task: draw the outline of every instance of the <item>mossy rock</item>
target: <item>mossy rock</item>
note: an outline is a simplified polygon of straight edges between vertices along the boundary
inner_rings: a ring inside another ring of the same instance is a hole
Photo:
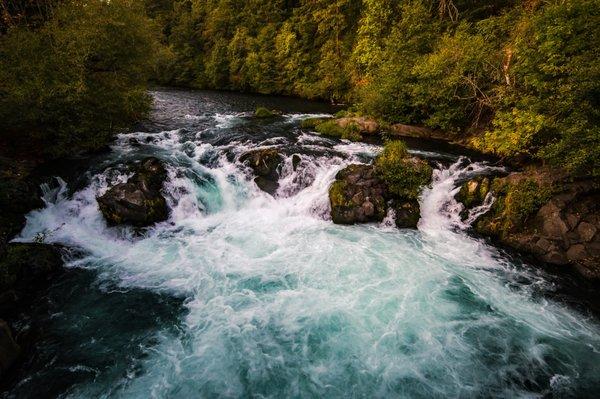
[[[280,115],[280,113],[274,110],[269,110],[268,108],[264,107],[257,107],[257,108],[254,113],[254,117],[257,118],[272,118]]]
[[[457,201],[462,203],[466,209],[470,209],[474,207],[482,205],[491,188],[491,181],[489,177],[485,176],[479,176],[464,183],[456,196]]]
[[[329,120],[331,120],[331,118],[309,118],[302,120],[300,123],[300,127],[304,129],[315,129],[317,125],[321,124]]]
[[[362,139],[362,135],[360,133],[360,128],[355,124],[348,124],[347,126],[343,127],[338,124],[336,120],[327,120],[327,121],[320,123],[315,126],[315,131],[320,134],[324,136],[353,141],[359,141]]]
[[[384,149],[375,161],[375,165],[378,176],[386,183],[389,194],[393,197],[400,199],[417,199],[420,194],[422,187],[427,185],[431,182],[432,174],[432,168],[423,160],[409,156],[405,144],[396,140],[386,143]]]

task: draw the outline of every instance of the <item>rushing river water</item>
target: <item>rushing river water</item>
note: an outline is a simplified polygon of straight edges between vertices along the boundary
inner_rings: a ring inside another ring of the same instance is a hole
[[[11,397],[124,398],[270,397],[592,397],[600,391],[600,327],[597,321],[545,295],[556,288],[550,279],[464,232],[468,226],[459,219],[460,207],[452,198],[460,181],[491,167],[427,148],[413,149],[419,155],[440,160],[432,185],[421,193],[422,218],[418,230],[397,230],[388,219],[379,225],[337,226],[328,219],[328,188],[338,170],[351,163],[368,162],[381,150],[379,146],[326,139],[299,129],[301,119],[331,111],[324,105],[289,99],[218,93],[161,90],[154,92],[157,107],[151,120],[134,133],[120,135],[109,153],[101,156],[83,173],[45,187],[46,208],[29,214],[27,224],[18,240],[60,243],[72,249],[67,263],[72,270],[51,289],[47,301],[45,334],[23,380],[7,395]],[[169,220],[143,231],[107,227],[94,200],[112,184],[128,179],[125,163],[152,155],[165,161],[170,175],[164,189],[171,211]],[[288,155],[275,198],[258,190],[238,158],[245,150],[266,146],[278,147]],[[284,116],[267,120],[251,119],[251,112],[259,103],[283,110]],[[295,172],[291,165],[291,154],[300,153],[301,161]]]

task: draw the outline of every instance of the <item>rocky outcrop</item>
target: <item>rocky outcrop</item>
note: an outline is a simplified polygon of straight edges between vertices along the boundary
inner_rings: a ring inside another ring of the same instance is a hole
[[[145,159],[135,168],[136,172],[127,182],[118,184],[109,189],[105,194],[97,198],[100,210],[110,225],[128,224],[139,227],[147,226],[168,219],[168,210],[166,201],[161,192],[167,173],[165,168],[158,159],[151,157]]]
[[[278,180],[279,178],[279,168],[284,158],[276,149],[270,148],[265,149],[260,149],[247,152],[240,157],[240,161],[251,168],[256,177],[254,179],[255,182],[260,189],[272,195],[276,192],[279,186]]]
[[[572,267],[586,278],[600,281],[600,183],[592,181],[580,182],[553,181],[544,183],[529,177],[527,173],[516,173],[503,178],[496,178],[487,185],[483,179],[466,183],[462,190],[463,194],[456,197],[469,207],[476,206],[488,186],[496,198],[496,202],[488,214],[484,215],[474,226],[478,233],[491,237],[505,245],[531,255],[544,262],[556,265]]]
[[[350,224],[382,221],[388,211],[390,205],[395,212],[395,217],[397,228],[416,228],[420,217],[420,209],[418,198],[422,186],[430,182],[432,170],[427,163],[419,159],[409,156],[403,143],[398,141],[387,142],[383,151],[375,161],[373,165],[351,165],[337,173],[335,181],[330,188],[329,193],[332,219],[334,223],[343,224]]]
[[[336,174],[336,180],[329,189],[329,196],[331,208],[331,216],[334,223],[339,224],[349,224],[373,222],[381,222],[387,213],[386,195],[387,196],[385,184],[375,173],[375,168],[371,165],[355,165],[350,165]]]

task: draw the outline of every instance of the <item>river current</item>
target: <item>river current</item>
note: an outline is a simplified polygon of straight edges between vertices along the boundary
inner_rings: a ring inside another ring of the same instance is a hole
[[[122,398],[303,397],[420,397],[595,397],[600,381],[600,324],[595,318],[551,297],[556,285],[550,277],[468,234],[468,224],[460,220],[461,206],[452,198],[463,179],[494,169],[483,162],[473,162],[450,151],[439,151],[433,146],[413,146],[411,152],[438,162],[432,185],[423,190],[420,200],[422,215],[418,230],[396,230],[391,214],[382,224],[339,226],[329,221],[328,189],[338,171],[348,164],[370,162],[382,148],[378,145],[331,140],[299,128],[302,119],[331,113],[326,105],[290,99],[222,93],[156,90],[154,115],[134,132],[120,135],[109,151],[79,173],[67,173],[44,188],[46,208],[31,212],[18,241],[43,241],[65,245],[68,273],[51,288],[44,308],[45,332],[27,373],[7,397]],[[169,174],[164,190],[170,209],[170,219],[145,230],[106,226],[94,198],[129,177],[125,164],[152,155],[166,163]],[[272,197],[255,187],[249,171],[237,160],[246,150],[275,146],[287,155],[276,196]],[[250,116],[258,104],[284,111],[283,116],[258,121]],[[301,162],[294,171],[291,155],[300,154]]]

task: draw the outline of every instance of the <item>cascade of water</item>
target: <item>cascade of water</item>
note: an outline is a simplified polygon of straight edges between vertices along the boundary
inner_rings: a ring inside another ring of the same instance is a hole
[[[127,228],[106,226],[94,198],[115,183],[129,178],[116,167],[93,177],[89,186],[68,197],[66,184],[45,192],[46,208],[31,213],[19,240],[32,240],[41,231],[51,232],[45,240],[81,248],[83,255],[67,265],[95,270],[99,281],[109,281],[125,292],[136,289],[185,299],[180,326],[156,325],[139,344],[145,354],[122,364],[104,365],[93,378],[81,379],[64,396],[69,397],[212,397],[216,396],[239,397],[442,397],[511,397],[584,392],[598,383],[600,356],[599,326],[565,307],[539,298],[531,293],[545,282],[528,275],[482,242],[463,233],[471,219],[491,205],[492,197],[463,222],[460,218],[461,206],[454,199],[460,182],[495,168],[462,158],[450,166],[436,168],[431,186],[424,189],[420,201],[422,215],[418,231],[394,230],[391,212],[383,225],[337,226],[328,221],[328,189],[338,170],[348,164],[372,157],[380,148],[356,143],[340,143],[300,133],[295,144],[307,143],[312,151],[301,154],[295,170],[291,156],[286,157],[281,170],[280,187],[274,198],[260,191],[237,160],[241,153],[257,146],[250,141],[204,142],[202,137],[175,130],[148,137],[144,132],[130,135],[148,143],[145,151],[162,158],[168,165],[168,179],[164,191],[171,208],[170,219],[136,235]],[[112,337],[110,323],[79,338],[80,320],[76,305],[55,316],[86,350],[86,357],[70,359],[68,350],[53,359],[52,370],[89,367],[95,357],[122,357],[122,353],[107,353],[103,344]],[[242,123],[238,113],[220,115],[212,121],[219,132]],[[138,151],[122,136],[114,149],[119,158]],[[121,329],[123,342],[138,339]],[[277,146],[284,140],[271,140],[265,144]],[[113,312],[131,312],[126,306]],[[141,311],[151,313],[155,310],[144,307]]]

